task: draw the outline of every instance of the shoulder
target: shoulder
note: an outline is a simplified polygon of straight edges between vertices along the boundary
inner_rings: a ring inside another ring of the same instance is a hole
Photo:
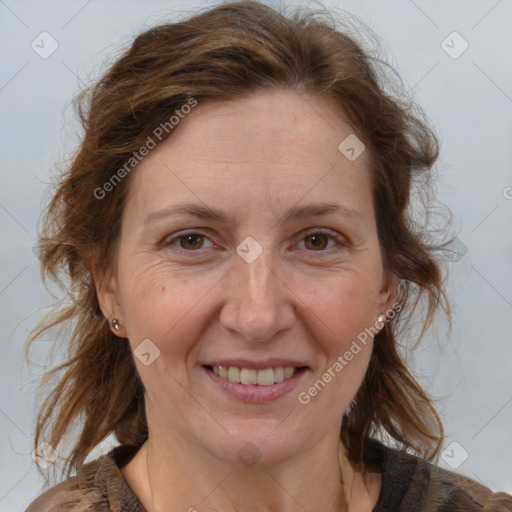
[[[99,512],[115,510],[120,510],[134,512],[144,512],[142,506],[123,478],[119,468],[131,459],[135,455],[137,448],[123,445],[116,448],[109,453],[79,468],[75,476],[71,477],[46,491],[40,496],[27,508],[26,512],[59,512],[63,511],[84,512]]]
[[[418,463],[418,468],[412,480],[409,495],[407,501],[411,507],[418,497],[425,496],[426,501],[431,505],[424,510],[431,511],[470,512],[474,511],[491,512],[512,512],[512,496],[502,492],[495,493],[481,484],[463,475],[440,468],[420,459]]]
[[[371,443],[372,462],[376,463],[382,473],[382,488],[380,498],[373,512],[508,512],[512,512],[512,496],[502,492],[495,493],[488,488],[469,478],[459,474],[436,466],[418,457],[385,447],[381,443]]]

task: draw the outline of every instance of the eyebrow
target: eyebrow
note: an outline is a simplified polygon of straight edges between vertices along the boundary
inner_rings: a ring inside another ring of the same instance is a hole
[[[151,224],[168,217],[181,214],[193,216],[202,219],[206,219],[223,223],[235,223],[235,218],[218,209],[198,204],[184,203],[153,212],[146,217],[144,221],[144,225]],[[330,203],[322,202],[300,206],[295,206],[289,209],[284,216],[281,221],[288,221],[311,217],[327,215],[336,212],[338,212],[344,216],[362,221],[364,216],[358,211],[336,203]]]

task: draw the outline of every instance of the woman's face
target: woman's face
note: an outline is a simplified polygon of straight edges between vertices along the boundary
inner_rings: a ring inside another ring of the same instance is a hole
[[[148,153],[131,176],[130,190],[123,216],[116,275],[99,296],[105,312],[118,318],[136,356],[135,362],[144,385],[150,430],[173,439],[178,439],[227,462],[250,458],[272,463],[313,447],[328,436],[338,438],[342,415],[357,391],[369,362],[373,339],[364,334],[391,305],[395,295],[384,277],[371,193],[368,153],[350,139],[339,150],[339,144],[355,132],[330,103],[290,92],[272,91],[229,102],[199,104],[174,130],[174,134]]]

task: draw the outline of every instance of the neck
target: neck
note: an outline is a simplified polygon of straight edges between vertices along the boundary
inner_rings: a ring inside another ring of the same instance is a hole
[[[354,482],[354,474],[345,463],[346,475],[340,474],[339,439],[334,436],[324,438],[310,449],[278,463],[248,467],[230,464],[219,460],[203,450],[191,445],[184,440],[150,435],[149,439],[136,456],[122,471],[126,479],[148,512],[219,510],[226,512],[239,512],[249,510],[256,512],[289,512],[299,510],[321,510],[327,512],[338,512],[347,510],[345,498]]]

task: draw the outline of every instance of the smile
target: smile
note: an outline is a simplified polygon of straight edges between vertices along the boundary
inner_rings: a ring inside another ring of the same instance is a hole
[[[243,360],[229,362],[231,363],[217,361],[202,365],[203,374],[215,384],[214,388],[231,398],[247,403],[260,404],[266,404],[277,400],[292,392],[311,370],[298,361],[269,361],[256,363]]]
[[[290,378],[302,368],[291,367],[279,367],[262,369],[258,370],[253,368],[241,368],[233,366],[219,366],[205,366],[205,368],[216,375],[233,383],[248,385],[269,386],[286,380]]]

